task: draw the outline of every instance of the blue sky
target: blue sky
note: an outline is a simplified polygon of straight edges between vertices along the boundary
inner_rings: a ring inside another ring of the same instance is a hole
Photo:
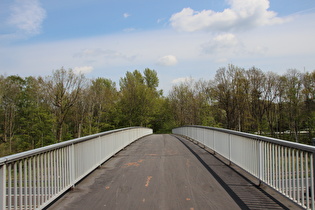
[[[89,78],[106,77],[118,83],[120,77],[124,76],[126,71],[141,70],[148,68],[156,70],[160,79],[160,87],[167,92],[175,82],[182,81],[186,78],[202,79],[213,79],[218,68],[226,66],[230,63],[241,67],[248,68],[255,66],[265,71],[272,71],[281,74],[292,68],[302,71],[315,71],[315,0],[197,0],[193,1],[183,0],[178,1],[152,0],[53,0],[0,0],[0,74],[5,75],[36,76],[43,76],[50,75],[52,71],[62,67],[84,73]]]

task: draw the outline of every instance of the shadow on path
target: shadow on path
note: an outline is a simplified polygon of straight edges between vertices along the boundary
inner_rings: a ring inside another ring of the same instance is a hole
[[[179,141],[183,143],[186,147],[201,163],[210,173],[221,185],[231,197],[239,206],[242,209],[289,209],[281,203],[272,197],[256,185],[233,169],[234,168],[229,167],[224,163],[216,157],[205,150],[201,148],[196,144],[192,145],[188,140],[174,135]],[[215,157],[210,159],[208,155],[205,155],[205,153]]]

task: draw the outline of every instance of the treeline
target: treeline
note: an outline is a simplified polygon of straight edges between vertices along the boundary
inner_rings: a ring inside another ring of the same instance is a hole
[[[167,96],[163,96],[163,91],[158,89],[159,79],[156,71],[147,68],[142,72],[138,71],[128,72],[120,80],[118,85],[110,79],[104,78],[88,79],[82,74],[75,74],[71,69],[67,70],[63,68],[53,71],[51,76],[44,77],[0,76],[0,156],[11,154],[87,135],[123,127],[136,126],[144,126],[153,128],[155,132],[165,133],[177,126],[194,124],[198,125],[213,126],[261,134],[304,143],[311,143],[311,139],[314,133],[315,123],[315,72],[300,72],[296,70],[288,70],[286,74],[280,75],[270,72],[266,73],[254,67],[247,70],[230,64],[228,67],[217,70],[215,78],[209,81],[203,80],[195,81],[191,79],[173,86]]]
[[[214,79],[209,81],[187,81],[179,85],[174,86],[168,97],[175,120],[177,125],[194,124],[216,126],[240,131],[265,135],[282,139],[294,141],[302,143],[312,144],[311,140],[314,135],[315,123],[315,71],[311,72],[303,72],[293,69],[288,70],[283,76],[272,72],[265,73],[259,69],[254,67],[247,70],[230,64],[227,68],[222,68],[218,69]]]
[[[112,80],[104,78],[88,79],[82,74],[75,74],[71,69],[67,70],[61,67],[61,69],[53,71],[51,76],[44,77],[29,77],[23,78],[19,76],[0,76],[0,156],[6,155],[52,144],[67,140],[113,129],[132,126],[142,126],[151,127],[157,130],[162,129],[164,123],[165,117],[162,112],[165,100],[162,96],[162,91],[157,89],[159,82],[156,71],[147,69],[142,73],[136,70],[133,72],[127,72],[125,77],[121,78],[119,84],[120,88],[118,91],[116,85]]]

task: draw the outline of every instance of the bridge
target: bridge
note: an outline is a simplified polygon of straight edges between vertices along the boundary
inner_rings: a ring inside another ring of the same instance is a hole
[[[0,158],[0,210],[11,209],[187,209],[191,210],[202,209],[314,209],[314,147],[270,138],[223,129],[199,126],[186,126],[173,129],[173,134],[152,134],[152,129],[137,127],[119,129],[76,139],[10,156]]]

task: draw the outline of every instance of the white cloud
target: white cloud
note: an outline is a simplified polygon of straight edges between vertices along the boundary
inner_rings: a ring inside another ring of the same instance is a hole
[[[80,52],[74,54],[74,57],[89,59],[98,59],[102,58],[109,59],[117,59],[130,60],[134,59],[134,56],[129,56],[125,55],[122,53],[115,50],[98,48],[92,48],[88,49],[85,49]]]
[[[180,77],[182,78],[177,78],[171,81],[173,82],[170,83],[175,84],[182,83],[186,83],[187,82],[188,83],[194,80],[192,77]]]
[[[130,15],[131,14],[125,13],[123,15],[124,18],[128,18]]]
[[[15,0],[12,6],[11,7],[11,13],[8,22],[10,24],[16,28],[21,32],[27,35],[35,35],[40,33],[42,24],[46,16],[46,12],[45,11],[41,6],[39,0]]]
[[[180,31],[186,31],[190,32],[202,30],[209,31],[234,31],[247,29],[259,26],[278,24],[282,23],[288,20],[288,18],[283,18],[277,17],[277,13],[268,10],[269,8],[269,0],[228,0],[230,7],[221,12],[216,12],[211,10],[195,11],[190,8],[184,8],[181,12],[173,14],[170,20],[172,27]]]
[[[178,62],[177,58],[173,55],[166,55],[168,56],[164,56],[160,58],[159,58],[157,63],[162,66],[173,66],[177,64]]]
[[[92,72],[93,71],[93,67],[91,66],[83,66],[79,67],[75,67],[73,70],[74,73],[77,74],[87,74]]]
[[[127,32],[132,32],[137,30],[134,28],[126,28],[122,31],[129,33]]]
[[[170,85],[173,80],[180,77],[184,78],[191,75],[195,78],[212,77],[217,69],[230,63],[246,68],[255,65],[263,70],[279,72],[291,68],[301,69],[305,66],[306,70],[314,70],[315,41],[313,37],[315,33],[315,14],[299,15],[293,20],[280,25],[261,27],[248,31],[241,31],[225,33],[205,33],[201,32],[189,33],[178,33],[173,30],[137,31],[133,33],[123,33],[96,37],[50,42],[43,42],[9,46],[0,46],[0,61],[1,65],[0,74],[28,76],[33,75],[49,75],[53,69],[57,69],[61,67],[68,68],[87,66],[93,66],[93,71],[87,76],[92,77],[105,77],[118,81],[127,71],[140,70],[147,68],[155,69],[165,86]],[[178,63],[171,67],[158,65],[157,60],[166,55],[175,55]],[[217,51],[211,51],[211,46]]]
[[[207,43],[202,45],[203,52],[207,53],[206,54],[220,53],[224,52],[223,53],[231,52],[229,51],[237,52],[240,50],[241,46],[241,44],[234,34],[228,33],[226,34],[224,34],[218,35],[211,40],[211,41]]]

